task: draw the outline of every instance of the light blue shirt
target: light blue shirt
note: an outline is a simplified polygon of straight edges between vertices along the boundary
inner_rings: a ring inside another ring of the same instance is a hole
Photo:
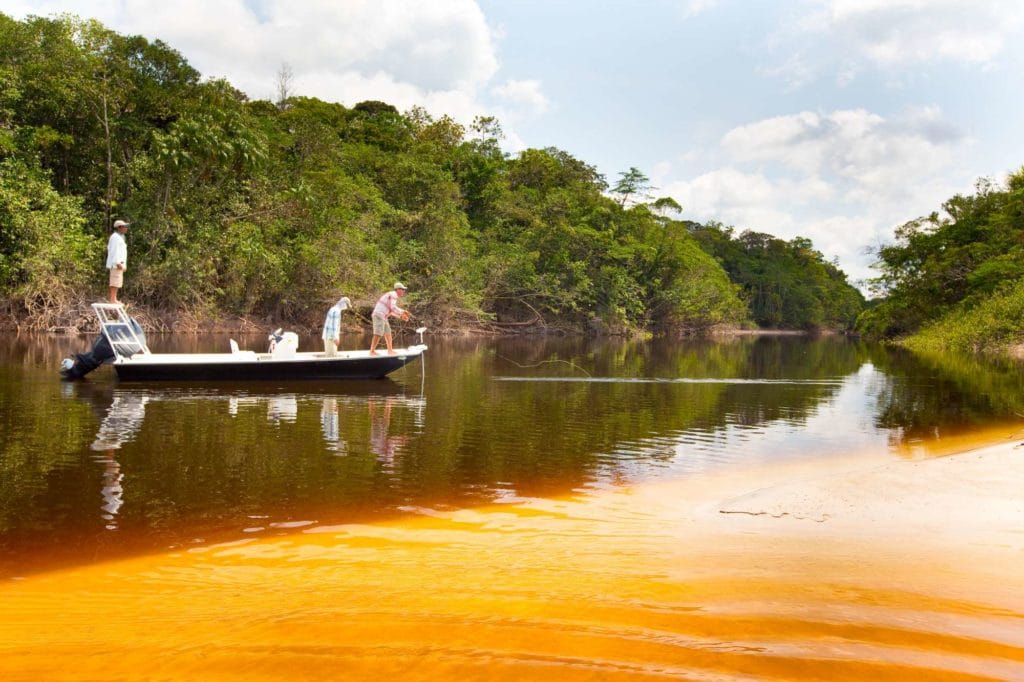
[[[336,341],[340,338],[340,324],[342,312],[350,306],[350,302],[348,297],[342,297],[335,305],[330,308],[326,316],[323,328],[322,336],[323,340],[332,339]]]

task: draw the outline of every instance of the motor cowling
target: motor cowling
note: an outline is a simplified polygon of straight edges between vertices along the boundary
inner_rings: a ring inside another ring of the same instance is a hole
[[[61,366],[60,373],[63,378],[73,380],[82,378],[106,362],[112,361],[115,357],[115,353],[106,335],[101,332],[95,339],[88,352],[74,354],[73,357],[64,359]],[[135,319],[131,317],[130,321],[132,329],[142,346],[146,345],[145,336],[141,326]]]
[[[298,337],[296,333],[288,331],[284,333],[280,328],[269,335],[269,346],[268,351],[273,359],[284,359],[294,357],[298,350]]]

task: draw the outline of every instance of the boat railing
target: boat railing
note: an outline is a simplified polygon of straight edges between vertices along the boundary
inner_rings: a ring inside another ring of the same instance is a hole
[[[123,304],[93,303],[92,307],[100,322],[101,333],[105,336],[115,354],[121,358],[128,358],[137,354],[151,354],[142,335],[137,330],[137,324],[128,315]]]

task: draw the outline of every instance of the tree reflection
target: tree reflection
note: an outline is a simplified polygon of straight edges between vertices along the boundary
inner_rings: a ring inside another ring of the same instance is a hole
[[[450,340],[432,345],[429,362],[393,381],[185,385],[118,384],[101,378],[74,384],[58,383],[48,350],[27,352],[25,363],[0,365],[0,564],[24,564],[27,554],[93,557],[102,543],[104,552],[126,552],[249,536],[254,526],[267,533],[297,522],[336,523],[395,515],[410,507],[460,507],[489,503],[502,496],[559,495],[584,488],[733,464],[749,457],[862,448],[865,443],[904,442],[970,428],[1024,413],[1020,372],[1014,367],[922,358],[837,337],[813,339],[767,337],[684,343],[561,339]],[[865,433],[850,432],[845,426],[862,423]],[[838,418],[822,428],[822,413]]]
[[[957,435],[984,427],[1019,420],[1024,416],[1024,379],[1019,362],[1010,360],[988,360],[951,354],[916,354],[898,350],[876,351],[872,352],[872,360],[889,379],[878,394],[875,424],[880,428],[889,430],[891,443],[897,445]]]

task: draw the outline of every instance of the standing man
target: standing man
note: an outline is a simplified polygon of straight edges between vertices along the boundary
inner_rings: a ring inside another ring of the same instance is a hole
[[[123,279],[127,258],[127,247],[124,236],[130,223],[117,219],[113,224],[113,230],[108,241],[106,266],[109,271],[109,292],[108,301],[112,304],[118,304],[117,294],[119,289],[123,286]]]
[[[371,316],[373,328],[373,335],[369,351],[369,355],[376,355],[376,348],[381,337],[384,337],[389,356],[393,355],[392,338],[392,331],[388,321],[388,317],[399,317],[404,320],[408,320],[410,316],[408,311],[401,309],[397,304],[398,300],[406,294],[406,286],[400,282],[396,282],[392,291],[383,294],[377,302]]]
[[[337,354],[337,349],[340,339],[340,325],[342,312],[350,307],[350,299],[347,297],[341,297],[329,310],[326,316],[323,328],[322,335],[324,343],[324,352],[326,357],[333,357]]]

